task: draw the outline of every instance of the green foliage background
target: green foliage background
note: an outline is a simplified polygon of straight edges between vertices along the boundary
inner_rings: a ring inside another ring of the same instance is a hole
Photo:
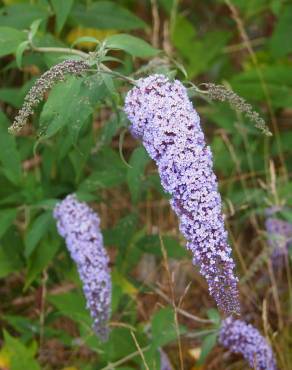
[[[57,47],[70,48],[76,38],[74,47],[86,52],[95,50],[96,39],[108,38],[111,58],[105,61],[108,67],[121,75],[133,78],[155,72],[162,72],[196,84],[207,82],[224,83],[249,102],[262,114],[273,134],[271,138],[263,135],[241,114],[232,110],[226,103],[212,102],[192,90],[194,104],[201,116],[204,130],[211,146],[225,208],[226,220],[237,263],[245,315],[272,341],[281,369],[291,369],[291,329],[291,293],[289,264],[275,279],[265,252],[264,209],[272,205],[292,206],[291,159],[292,133],[291,129],[292,103],[292,1],[273,0],[191,1],[161,0],[157,1],[5,0],[0,9],[0,101],[0,274],[2,345],[0,356],[0,368],[14,370],[31,369],[62,369],[68,367],[85,370],[102,369],[160,369],[160,348],[167,352],[175,369],[181,368],[177,343],[181,342],[185,369],[237,369],[245,369],[246,365],[239,357],[224,358],[222,349],[216,346],[216,332],[220,319],[187,252],[167,203],[168,197],[161,188],[158,175],[146,152],[127,132],[128,122],[122,110],[125,93],[132,86],[123,80],[102,72],[78,77],[69,77],[50,91],[23,131],[15,137],[7,131],[28,90],[40,74],[69,56],[65,53],[42,53],[29,50],[27,37],[30,26],[36,47]],[[90,203],[101,215],[105,244],[111,257],[113,286],[112,325],[110,340],[104,344],[99,342],[90,329],[91,320],[87,311],[77,273],[63,242],[57,234],[51,211],[57,201],[72,192],[77,192],[79,198]],[[177,326],[166,265],[167,261],[185,270],[185,288],[193,281],[188,291],[175,297],[177,301],[184,296],[182,310],[205,319],[201,324],[180,313]],[[140,271],[145,264],[145,255],[152,258],[146,274],[150,276],[154,265],[157,281],[142,281]],[[202,348],[201,358],[191,355],[190,349]],[[169,302],[157,293],[157,289],[170,297]],[[291,220],[291,212],[283,216]]]

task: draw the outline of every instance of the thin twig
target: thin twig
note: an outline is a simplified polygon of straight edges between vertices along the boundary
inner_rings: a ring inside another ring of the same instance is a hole
[[[144,354],[141,348],[133,331],[131,331],[131,335],[134,341],[140,356],[142,360],[146,370],[150,370],[146,362]]]
[[[161,235],[160,236],[160,243],[166,270],[168,277],[171,294],[171,303],[173,307],[174,311],[174,317],[176,333],[177,334],[178,346],[179,353],[180,365],[181,370],[184,370],[184,363],[183,358],[181,341],[179,329],[178,316],[178,309],[175,303],[175,297],[173,285],[173,277],[170,272],[168,263],[168,259],[166,250]]]
[[[272,291],[276,309],[277,312],[279,329],[282,330],[283,328],[283,324],[282,313],[278,288],[272,265],[270,258],[267,262],[269,274],[271,281]]]
[[[70,284],[63,285],[52,289],[49,291],[48,292],[49,295],[56,295],[65,293],[70,291],[74,289],[76,289],[76,285],[70,283]],[[19,306],[29,304],[35,301],[36,298],[34,294],[23,297],[19,297],[13,300],[12,303],[13,306]]]
[[[157,4],[157,0],[151,0],[151,5],[153,24],[152,41],[152,45],[156,48],[160,47],[159,46],[159,36],[160,22],[158,8]]]
[[[41,349],[43,345],[44,335],[45,312],[45,302],[47,293],[47,289],[46,284],[47,284],[48,276],[46,269],[43,272],[41,289],[41,293],[40,310],[39,322],[40,324],[39,341],[39,345],[40,349]]]
[[[117,361],[113,363],[109,364],[105,367],[100,370],[114,370],[119,366],[127,362],[133,358],[139,355],[141,350],[142,354],[143,353],[150,349],[150,345],[147,346],[143,348],[140,348],[140,351],[136,350],[138,351],[132,353]]]
[[[241,43],[227,46],[221,51],[224,53],[231,53],[240,51],[245,49],[246,47],[246,43],[244,42]],[[259,46],[264,44],[267,39],[265,37],[262,37],[251,40],[250,39],[250,44],[253,46]]]
[[[209,324],[213,323],[212,320],[207,319],[203,319],[192,314],[178,307],[177,308],[177,312],[183,316],[192,320],[196,322],[207,324]],[[163,292],[160,289],[153,287],[154,292],[157,294],[167,302],[167,303],[172,304],[172,300]]]

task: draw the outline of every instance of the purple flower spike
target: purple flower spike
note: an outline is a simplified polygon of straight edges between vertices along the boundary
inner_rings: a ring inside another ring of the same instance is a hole
[[[222,322],[219,337],[219,343],[221,344],[232,352],[238,354],[242,354],[252,368],[256,370],[276,370],[277,368],[275,359],[271,347],[263,336],[251,325],[239,320],[233,320],[230,316]]]
[[[216,301],[219,307],[227,314],[236,313],[240,311],[236,277],[233,271],[235,266],[231,256],[231,249],[228,244],[221,207],[221,200],[215,175],[212,169],[212,155],[210,149],[205,142],[204,135],[201,129],[199,117],[188,97],[186,88],[178,81],[172,82],[162,75],[154,75],[147,78],[138,80],[137,85],[126,96],[125,111],[131,123],[130,129],[134,137],[141,139],[149,154],[157,163],[162,185],[166,191],[172,195],[171,206],[178,216],[180,221],[180,230],[187,240],[187,248],[193,252],[193,262],[199,266],[201,274],[206,278],[209,286],[209,291]]]
[[[103,240],[100,228],[100,220],[96,213],[84,203],[78,201],[75,195],[68,195],[65,199],[56,206],[54,210],[54,216],[57,221],[57,226],[59,234],[65,238],[66,244],[72,258],[77,265],[78,271],[83,285],[83,289],[87,302],[87,308],[89,309],[94,322],[93,328],[102,341],[108,339],[108,321],[110,316],[111,298],[111,279],[108,265],[109,259],[106,251],[103,246]]]
[[[289,246],[292,245],[292,224],[286,221],[272,217],[268,217],[265,222],[265,225],[268,236],[268,242],[272,250],[272,261],[277,265],[281,265],[281,262],[283,262],[283,257],[285,257],[288,253]]]

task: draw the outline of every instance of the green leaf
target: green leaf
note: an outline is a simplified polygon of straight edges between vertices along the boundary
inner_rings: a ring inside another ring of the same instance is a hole
[[[146,26],[142,20],[125,8],[122,7],[115,2],[107,1],[99,1],[97,2],[93,2],[87,6],[81,4],[77,4],[73,9],[72,14],[73,19],[80,25],[85,27],[89,27],[99,29],[106,29],[129,30],[143,28]]]
[[[112,139],[117,132],[120,127],[120,122],[116,116],[112,116],[99,131],[98,141],[98,145],[99,147],[103,147],[104,145],[108,145],[112,140]]]
[[[105,73],[103,74],[102,75],[102,79],[104,83],[104,84],[108,91],[112,99],[117,93],[117,91],[115,86],[113,77]]]
[[[99,189],[109,188],[120,185],[121,184],[125,181],[125,172],[121,171],[120,170],[116,171],[112,169],[107,169],[109,170],[104,170],[96,172],[95,172],[88,177],[81,183],[78,189],[78,191],[82,191],[80,192],[87,191],[95,191]]]
[[[9,104],[14,107],[19,108],[22,106],[24,98],[27,93],[32,86],[35,80],[34,78],[23,84],[24,85],[20,88],[8,87],[4,88],[0,88],[0,100]],[[10,124],[11,123],[7,121],[9,120],[5,120],[9,123],[6,124]],[[1,116],[1,112],[0,110],[0,114]],[[16,66],[16,61],[15,64]]]
[[[105,96],[105,91],[104,87],[100,82],[93,79],[90,81],[86,78],[80,78],[70,77],[66,82],[61,83],[54,87],[50,93],[49,97],[43,108],[40,118],[40,130],[42,139],[46,139],[54,135],[66,125],[72,138],[72,142],[76,142],[79,131],[85,122],[93,112],[93,109],[96,103]]]
[[[14,259],[10,256],[5,253],[5,251],[0,245],[0,278],[3,278],[12,273],[19,270],[22,266],[18,259]]]
[[[59,33],[62,29],[65,23],[73,5],[74,1],[75,0],[51,0],[52,5],[55,13],[56,15],[56,31]]]
[[[159,3],[170,16],[172,10],[176,3],[174,2],[177,0],[158,0]]]
[[[0,239],[0,277],[4,277],[8,274],[19,271],[23,267],[24,263],[22,255],[23,253],[23,245],[22,240],[20,236],[15,227],[8,227],[5,232]],[[10,222],[13,215],[14,214],[10,214]],[[6,225],[7,227],[8,221]]]
[[[20,340],[11,336],[8,332],[4,331],[4,339],[5,343],[4,345],[9,354],[10,360],[11,365],[8,367],[12,370],[21,370],[25,369],[34,370],[41,370],[40,366],[35,359],[36,352],[37,346],[35,341],[30,347],[26,347]]]
[[[178,16],[176,20],[174,31],[172,36],[172,40],[175,46],[181,53],[184,57],[185,57],[189,56],[190,50],[189,52],[190,47],[195,41],[197,34],[196,30],[193,24],[186,18],[182,16]]]
[[[16,28],[21,30],[29,28],[33,21],[40,19],[44,20],[48,18],[49,14],[48,9],[49,11],[49,6],[34,5],[25,3],[27,4],[14,4],[7,6],[2,7],[0,10],[0,22],[1,26],[11,27]]]
[[[107,37],[105,41],[108,48],[113,49],[118,49],[123,50],[131,55],[135,57],[140,57],[144,58],[154,56],[158,54],[159,50],[153,47],[142,39],[126,34],[118,34]]]
[[[291,37],[292,31],[292,4],[287,3],[286,5],[283,5],[282,10],[279,16],[279,19],[277,23],[272,36],[270,40],[270,49],[274,57],[278,58],[286,55],[292,52],[292,41]]]
[[[9,27],[4,27],[0,26],[0,57],[13,53],[17,50],[18,45],[26,39],[26,37],[25,33],[16,29]],[[1,24],[1,20],[0,19],[0,24]]]
[[[167,307],[161,309],[154,314],[151,321],[152,335],[152,347],[156,349],[165,345],[173,341],[177,338],[177,330],[175,326],[174,311],[171,307]],[[182,327],[177,328],[181,335],[186,330]]]
[[[26,236],[25,241],[25,256],[28,257],[30,256],[39,242],[48,231],[51,225],[53,220],[51,211],[48,211],[43,213],[35,219],[30,228]]]
[[[109,148],[105,148],[99,151],[97,155],[94,157],[94,161],[92,174],[83,181],[80,185],[78,191],[85,192],[95,191],[99,189],[108,188],[119,185],[126,181],[126,173],[124,165],[121,160],[117,153],[113,150]]]
[[[174,32],[172,36],[174,45],[178,50],[185,60],[186,70],[190,78],[195,76],[209,69],[213,62],[219,63],[218,62],[222,56],[222,49],[226,44],[231,35],[227,32],[219,31],[210,31],[204,34],[203,38],[199,38],[193,24],[184,17],[179,16],[176,21]],[[196,57],[200,54],[200,58]]]
[[[145,168],[150,159],[144,147],[139,147],[134,150],[131,156],[129,164],[131,165],[127,169],[127,180],[133,203],[137,203],[139,199],[141,193],[144,173]]]
[[[126,216],[120,219],[114,227],[105,231],[104,233],[105,245],[114,245],[118,247],[122,252],[127,247],[131,240],[134,234],[137,223],[137,214],[131,213]]]
[[[158,235],[146,235],[139,239],[136,244],[137,248],[141,249],[144,253],[148,253],[156,255],[162,257],[161,241]],[[186,258],[189,256],[186,248],[182,247],[176,239],[172,237],[168,236],[163,236],[162,238],[165,249],[167,252],[168,257],[178,259]]]
[[[81,43],[85,42],[89,42],[98,44],[100,43],[99,40],[94,37],[86,36],[82,36],[84,37],[80,37],[75,40],[71,45],[71,47],[73,47],[78,44]]]
[[[4,235],[7,230],[11,225],[16,217],[17,213],[17,209],[16,208],[12,208],[10,209],[4,209],[0,210],[0,238]]]
[[[213,333],[208,335],[204,338],[202,345],[200,357],[198,361],[197,360],[197,365],[202,365],[205,361],[208,355],[214,347],[216,345],[217,339],[217,333]]]
[[[131,331],[127,328],[118,327],[114,327],[110,332],[109,340],[101,346],[102,352],[102,359],[107,363],[114,362],[129,355],[137,350],[135,343],[131,335]],[[136,339],[141,343],[137,337],[137,333],[135,330]],[[139,369],[143,369],[142,365]],[[143,348],[143,344],[139,344],[142,346]],[[136,368],[137,370],[137,365]]]
[[[37,249],[36,248],[30,257],[28,264],[28,269],[25,282],[24,290],[26,290],[35,279],[42,270],[46,268],[51,261],[55,255],[60,245],[60,240],[51,240],[47,238],[47,239],[42,240]]]
[[[84,297],[81,292],[72,292],[68,293],[62,294],[55,296],[51,295],[47,298],[49,302],[55,306],[60,312],[60,313],[81,324],[85,326],[91,326],[92,320],[88,311],[86,308],[86,302]]]
[[[42,19],[37,19],[33,21],[30,27],[29,38],[32,40],[36,34],[39,28],[42,21]]]
[[[209,319],[213,321],[214,324],[219,325],[221,322],[221,318],[219,313],[217,309],[213,308],[207,310],[207,315]]]
[[[4,114],[0,111],[0,162],[2,165],[3,171],[5,175],[12,183],[16,185],[20,184],[22,176],[21,162],[20,155],[16,147],[16,142],[14,137],[8,133],[9,122]]]
[[[16,54],[16,63],[18,68],[20,69],[22,64],[22,60],[24,51],[26,50],[28,45],[29,45],[29,41],[24,41],[17,47]]]
[[[265,81],[265,85],[269,92],[271,103],[274,108],[291,107],[292,103],[292,75],[290,66],[269,66],[261,68],[261,72]],[[256,69],[252,69],[235,75],[230,82],[234,91],[245,98],[249,101],[265,101],[265,93],[259,79],[259,77]]]

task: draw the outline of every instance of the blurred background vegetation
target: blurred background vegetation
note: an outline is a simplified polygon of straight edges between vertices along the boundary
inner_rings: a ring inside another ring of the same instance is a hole
[[[279,369],[292,369],[291,260],[276,271],[272,265],[264,227],[265,209],[274,205],[288,209],[282,217],[292,222],[292,182],[292,133],[291,128],[292,106],[292,2],[280,0],[140,0],[99,1],[81,0],[2,0],[0,11],[0,98],[1,102],[0,123],[0,321],[2,329],[0,364],[2,370],[66,369],[75,370],[116,369],[125,370],[145,368],[145,360],[150,370],[159,369],[159,351],[162,347],[175,369],[182,369],[179,363],[178,340],[181,344],[185,369],[246,369],[246,363],[239,357],[229,354],[217,345],[213,329],[218,325],[219,315],[207,292],[207,288],[184,248],[184,242],[178,231],[177,220],[170,210],[167,195],[162,191],[156,170],[145,151],[125,130],[128,123],[122,111],[123,97],[129,86],[111,78],[70,78],[54,87],[27,126],[15,138],[6,131],[22,104],[25,95],[37,77],[65,57],[56,53],[39,53],[26,50],[27,31],[35,20],[42,20],[35,36],[35,45],[43,47],[70,47],[78,40],[74,47],[87,52],[97,47],[94,39],[100,40],[119,33],[127,33],[147,41],[154,48],[137,43],[124,46],[126,54],[119,51],[112,52],[107,65],[118,72],[135,78],[157,71],[177,72],[177,77],[194,83],[215,82],[229,87],[252,104],[265,119],[274,136],[268,137],[260,133],[250,121],[224,103],[212,102],[194,93],[193,102],[201,117],[203,128],[212,149],[226,216],[226,223],[237,264],[244,318],[255,325],[271,342],[278,359]],[[62,241],[57,234],[51,211],[57,200],[72,192],[77,192],[80,198],[89,202],[100,213],[105,244],[110,254],[113,284],[113,300],[110,341],[101,344],[91,331],[89,314],[86,310],[78,275]],[[153,48],[163,50],[157,56]],[[174,319],[174,310],[178,316],[178,324]]]

